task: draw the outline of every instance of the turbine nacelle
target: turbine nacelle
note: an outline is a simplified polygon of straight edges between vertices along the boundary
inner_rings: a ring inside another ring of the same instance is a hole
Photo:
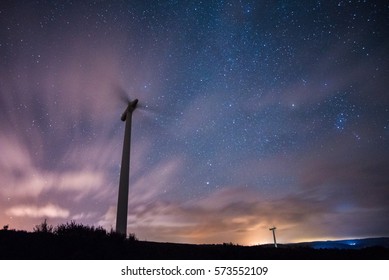
[[[128,107],[126,109],[123,113],[121,117],[122,122],[123,121],[126,121],[127,113],[132,113],[135,109],[137,105],[138,101],[138,99],[136,99],[128,103]]]

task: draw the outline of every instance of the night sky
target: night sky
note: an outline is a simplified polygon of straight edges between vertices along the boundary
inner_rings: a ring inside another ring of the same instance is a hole
[[[119,118],[126,107],[122,95],[139,99],[139,108],[133,114],[128,229],[141,240],[194,243],[216,243],[231,242],[245,245],[272,242],[270,227],[277,226],[277,240],[281,242],[389,236],[389,5],[387,1],[140,1],[0,1],[0,225],[30,231],[45,219],[53,225],[73,220],[83,224],[115,228],[116,208],[124,124]]]

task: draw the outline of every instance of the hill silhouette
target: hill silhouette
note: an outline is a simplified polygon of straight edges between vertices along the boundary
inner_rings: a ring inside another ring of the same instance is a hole
[[[372,246],[354,249],[323,248],[317,249],[310,247],[307,243],[301,244],[280,244],[277,249],[269,245],[243,246],[230,243],[201,245],[139,241],[133,233],[126,237],[111,231],[109,232],[100,227],[87,226],[73,222],[60,225],[54,228],[45,222],[34,228],[33,232],[10,230],[5,227],[0,231],[0,259],[19,260],[42,259],[53,259],[57,260],[68,259],[116,260],[123,259],[153,259],[157,260],[170,259],[260,259],[275,260],[279,259],[286,260],[294,259],[301,260],[347,259],[351,260],[360,259],[389,259],[389,248],[382,246]]]

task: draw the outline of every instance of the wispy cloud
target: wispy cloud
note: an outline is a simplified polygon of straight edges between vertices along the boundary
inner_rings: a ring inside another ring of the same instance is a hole
[[[9,215],[19,217],[42,218],[68,218],[70,214],[69,210],[56,205],[51,204],[47,204],[47,205],[40,207],[28,205],[22,205],[11,207],[12,208],[6,210],[6,214]]]

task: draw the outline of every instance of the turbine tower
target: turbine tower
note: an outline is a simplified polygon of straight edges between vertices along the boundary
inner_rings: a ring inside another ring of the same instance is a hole
[[[272,231],[273,235],[274,243],[275,248],[277,248],[277,245],[275,233],[276,227],[272,226],[274,227],[268,229],[271,231]]]
[[[122,158],[120,176],[119,188],[117,209],[116,226],[116,232],[125,236],[127,235],[127,225],[128,205],[129,183],[130,154],[131,134],[131,130],[132,114],[136,107],[138,102],[138,98],[132,101],[128,101],[128,105],[121,117],[121,121],[126,122],[125,126],[125,130],[123,146]]]

